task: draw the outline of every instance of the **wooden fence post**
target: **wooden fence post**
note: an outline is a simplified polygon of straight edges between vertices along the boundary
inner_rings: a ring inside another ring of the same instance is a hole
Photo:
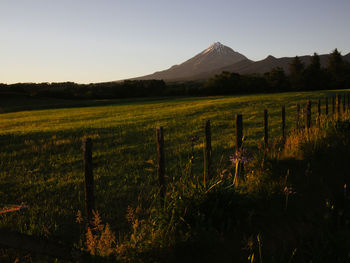
[[[210,120],[205,120],[205,131],[204,150],[204,186],[206,186],[206,179],[212,178],[211,177],[211,172],[212,156],[211,137],[211,133]]]
[[[328,115],[328,97],[326,97],[325,100],[325,106],[326,104],[325,109],[325,113],[327,117]]]
[[[305,127],[306,129],[310,129],[311,125],[311,102],[312,101],[308,100],[306,105],[305,118]]]
[[[236,150],[235,148],[236,156],[235,164],[236,166],[235,175],[233,179],[233,183],[236,187],[238,185],[239,181],[240,174],[241,174],[244,168],[244,167],[243,163],[238,159],[240,159],[239,155],[240,156],[239,152],[242,148],[243,138],[243,119],[242,115],[238,114],[236,114],[235,119],[235,125],[236,145]]]
[[[340,118],[340,106],[341,100],[340,102],[341,99],[339,95],[337,93],[336,98],[336,102],[337,114],[337,118]]]
[[[269,148],[268,147],[268,112],[266,108],[264,111],[264,141],[265,149]]]
[[[332,99],[332,114],[334,117],[335,111],[335,98],[333,94]]]
[[[297,130],[300,129],[300,104],[297,104],[297,108],[296,119],[296,128]]]
[[[343,95],[343,114],[345,114],[346,110],[346,98],[344,93]]]
[[[317,123],[320,128],[321,122],[321,101],[319,98],[318,103],[318,110]]]
[[[83,154],[84,158],[83,163],[84,168],[85,184],[85,209],[88,221],[88,225],[89,224],[93,217],[94,203],[95,202],[94,197],[94,181],[93,174],[92,153],[92,142],[91,138],[85,138],[83,141]]]
[[[320,118],[321,114],[321,101],[319,98],[318,103],[318,115]]]
[[[235,126],[236,144],[235,142],[236,148],[236,152],[240,150],[242,146],[243,132],[243,119],[241,114],[236,114],[235,121],[236,125]]]
[[[285,107],[283,104],[281,113],[282,117],[282,136],[284,142],[285,140],[286,135],[285,132]]]
[[[163,128],[164,127],[160,126],[156,128],[156,132],[157,150],[157,156],[158,176],[159,192],[160,200],[160,204],[163,209],[164,204],[165,192],[165,166],[164,145],[164,139]]]

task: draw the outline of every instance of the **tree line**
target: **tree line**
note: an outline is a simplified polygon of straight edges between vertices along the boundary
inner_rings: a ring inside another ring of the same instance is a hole
[[[211,78],[204,84],[202,88],[205,93],[210,95],[219,94],[255,93],[262,92],[303,91],[329,89],[345,89],[350,88],[350,63],[344,60],[339,51],[336,48],[328,57],[327,65],[325,68],[321,67],[320,58],[317,53],[310,57],[310,63],[306,66],[297,55],[289,65],[289,74],[286,74],[283,68],[277,67],[272,69],[264,74],[240,75],[236,73],[224,72]]]
[[[325,68],[321,67],[320,58],[316,52],[310,59],[310,63],[306,66],[297,55],[289,65],[289,75],[280,67],[274,68],[264,74],[241,75],[237,73],[223,72],[205,81],[192,81],[167,83],[162,80],[126,80],[122,82],[114,82],[83,84],[79,84],[72,82],[50,83],[30,83],[0,84],[0,94],[22,94],[34,97],[48,97],[66,99],[113,99],[124,98],[170,96],[191,96],[224,95],[294,91],[318,90],[327,89],[350,88],[350,63],[344,61],[339,51],[336,48],[328,57],[328,62]]]

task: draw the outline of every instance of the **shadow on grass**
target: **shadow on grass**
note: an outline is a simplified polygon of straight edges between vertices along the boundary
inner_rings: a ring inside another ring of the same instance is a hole
[[[6,113],[37,110],[54,109],[74,108],[87,107],[108,106],[113,105],[125,105],[123,106],[138,104],[136,105],[141,105],[157,103],[164,101],[176,101],[181,100],[185,101],[204,100],[215,100],[223,97],[158,97],[136,98],[114,99],[71,99],[61,99],[41,97],[33,97],[25,94],[17,93],[0,93],[0,113]]]

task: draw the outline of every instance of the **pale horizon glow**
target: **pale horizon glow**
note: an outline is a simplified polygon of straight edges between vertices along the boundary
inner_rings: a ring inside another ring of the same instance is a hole
[[[346,0],[329,1],[325,0],[297,0],[293,1],[281,0],[239,0],[235,1],[223,0],[212,1],[184,0],[173,1],[169,0],[74,0],[0,0],[0,83],[35,82],[56,82],[73,81],[79,83],[104,82],[125,79],[150,74],[181,63],[204,50],[214,42],[218,41],[255,61],[261,60],[270,55],[277,57],[293,57],[297,55],[328,54],[336,48],[344,55],[350,52],[350,35],[348,31],[350,24],[350,1]]]

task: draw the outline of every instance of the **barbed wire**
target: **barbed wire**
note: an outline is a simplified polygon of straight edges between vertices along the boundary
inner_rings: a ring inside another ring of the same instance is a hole
[[[18,211],[23,211],[29,208],[29,206],[28,206],[23,203],[19,204],[21,205],[5,205],[11,208],[9,208],[4,210],[0,210],[0,214],[8,213]]]

